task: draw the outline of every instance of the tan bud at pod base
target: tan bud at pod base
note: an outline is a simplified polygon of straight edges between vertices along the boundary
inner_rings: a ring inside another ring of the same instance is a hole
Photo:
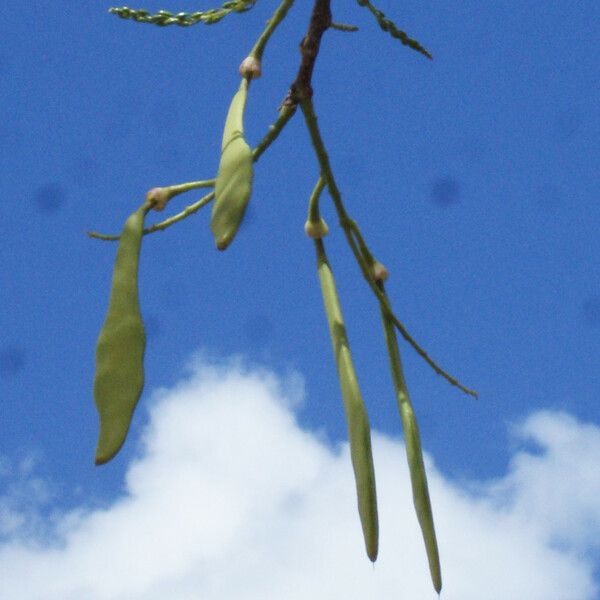
[[[242,76],[247,79],[258,79],[261,75],[261,62],[256,58],[252,56],[247,56],[242,62],[239,67],[239,71]]]
[[[380,261],[376,261],[371,265],[371,270],[372,276],[375,281],[379,283],[384,283],[389,278],[389,273],[386,267]]]
[[[307,220],[304,226],[304,229],[307,236],[312,239],[321,239],[329,233],[329,229],[328,226],[323,218],[320,218],[320,220],[316,222],[315,221]]]
[[[171,197],[171,195],[167,188],[156,187],[149,190],[146,195],[146,201],[151,204],[152,208],[157,211],[163,211]]]

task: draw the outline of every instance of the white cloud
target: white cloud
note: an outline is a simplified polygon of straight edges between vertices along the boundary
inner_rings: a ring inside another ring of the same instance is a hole
[[[35,476],[34,472],[38,457],[30,453],[14,465],[4,457],[0,457],[0,480],[5,479],[7,483],[5,493],[0,496],[0,537],[30,537],[39,535],[48,530],[47,526],[40,517],[39,508],[49,503],[53,497],[49,487],[43,479]]]
[[[294,414],[296,382],[291,388],[266,371],[244,369],[241,365],[212,366],[202,363],[177,388],[156,395],[138,459],[128,468],[125,495],[103,510],[79,508],[57,521],[53,544],[8,532],[0,546],[0,600],[301,600],[327,600],[363,598],[424,600],[437,597],[431,587],[424,552],[412,506],[404,450],[400,441],[373,434],[381,525],[380,557],[374,569],[364,554],[347,445],[332,449],[317,433],[300,429]],[[600,531],[600,429],[559,413],[542,412],[531,415],[515,433],[526,446],[516,447],[508,473],[498,480],[462,486],[443,477],[429,457],[427,462],[444,574],[443,597],[449,600],[593,600],[597,592],[592,576],[594,564],[586,553],[597,548]]]

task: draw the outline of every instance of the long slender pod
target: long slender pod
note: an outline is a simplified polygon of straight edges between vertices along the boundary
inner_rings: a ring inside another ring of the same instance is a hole
[[[315,240],[318,272],[341,388],[348,428],[351,456],[355,478],[359,512],[367,554],[371,561],[376,561],[378,550],[378,519],[375,478],[371,446],[370,427],[366,411],[357,380],[351,356],[344,323],[333,274],[325,253],[324,245],[321,239]]]
[[[96,354],[96,370],[94,384],[94,396],[100,419],[100,430],[95,461],[97,465],[106,463],[116,455],[125,441],[134,410],[142,392],[144,381],[143,359],[145,348],[145,334],[139,306],[138,289],[138,267],[145,216],[150,208],[150,203],[146,203],[126,219],[120,239],[115,262],[107,316],[98,338]]]
[[[243,118],[247,96],[248,80],[243,78],[240,87],[231,102],[225,123],[222,144],[221,156],[218,173],[215,184],[215,202],[213,206],[211,218],[211,229],[215,239],[216,247],[220,250],[226,249],[233,239],[238,230],[251,194],[253,174],[253,160],[252,151],[244,138]]]
[[[424,540],[433,585],[436,591],[440,593],[442,585],[440,562],[426,475],[422,454],[419,430],[404,377],[393,321],[386,311],[382,309],[382,317],[393,382],[396,391],[398,406],[405,435],[405,441],[407,457],[410,473],[414,505]]]

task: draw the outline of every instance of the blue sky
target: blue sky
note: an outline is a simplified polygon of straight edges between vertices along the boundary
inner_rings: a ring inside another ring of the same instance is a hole
[[[226,440],[238,439],[226,430],[245,384],[270,398],[257,419],[251,446],[259,446],[270,410],[284,411],[290,443],[299,436],[318,456],[317,465],[335,463],[343,471],[346,428],[315,268],[314,250],[303,232],[308,196],[317,178],[317,164],[299,113],[256,166],[252,200],[239,236],[226,252],[216,252],[209,229],[209,209],[144,240],[139,283],[147,336],[146,387],[126,447],[110,465],[92,467],[98,421],[91,394],[96,337],[104,319],[116,246],[86,238],[86,229],[116,232],[150,187],[213,177],[218,165],[223,119],[240,79],[237,70],[276,3],[260,0],[250,13],[230,16],[213,27],[159,28],[116,19],[107,13],[108,4],[35,1],[25,14],[20,3],[8,0],[1,26],[1,294],[6,306],[0,315],[0,551],[19,574],[41,560],[39,581],[52,580],[41,551],[33,557],[21,550],[36,541],[61,565],[68,565],[68,548],[103,546],[93,534],[95,520],[142,496],[131,482],[140,471],[149,482],[166,473],[160,466],[167,456],[183,482],[197,472],[201,482],[206,466],[173,431],[163,434],[169,406],[189,418],[214,418]],[[473,531],[473,540],[498,549],[490,578],[517,567],[508,561],[513,549],[532,548],[524,567],[547,571],[552,564],[554,594],[564,586],[570,600],[599,598],[600,66],[596,50],[600,33],[600,6],[596,2],[380,2],[377,5],[435,55],[431,62],[381,32],[368,12],[353,3],[333,3],[334,19],[359,25],[359,33],[326,33],[314,78],[314,102],[332,165],[348,210],[391,273],[387,290],[402,321],[439,363],[481,394],[478,400],[468,399],[437,376],[406,345],[401,348],[425,449],[433,470],[433,513],[446,525],[438,526],[447,598],[517,598],[510,591],[523,589],[515,574],[513,587],[483,590],[459,567],[476,553],[451,523],[461,523]],[[408,481],[377,304],[365,285],[336,223],[328,195],[321,201],[331,231],[326,245],[335,272],[362,391],[381,447],[381,475],[377,474],[382,504],[386,477],[397,477],[397,491],[406,494]],[[262,78],[252,83],[246,113],[247,140],[256,145],[277,115],[277,109],[297,71],[298,50],[312,3],[299,1],[267,46]],[[134,598],[156,584],[141,573],[137,589],[89,589],[81,581],[57,593],[56,598]],[[365,589],[401,594],[391,558],[373,572],[367,564]],[[327,489],[301,478],[297,493],[310,504],[311,489],[318,495],[313,506],[299,511],[317,529],[323,515]],[[213,368],[230,384],[231,412],[214,413],[210,394]],[[250,488],[218,461],[243,455],[246,447],[231,445],[231,457],[216,457],[232,493]],[[228,571],[215,557],[201,558],[191,548],[183,564],[206,560],[214,572],[236,581],[242,572]],[[176,598],[190,598],[183,567],[175,565],[161,585],[179,576]],[[307,552],[307,533],[282,546],[290,560],[301,548]],[[181,389],[194,389],[205,411],[181,404]],[[34,584],[26,591],[15,578],[11,597],[37,598]],[[144,8],[192,11],[207,6],[147,4]],[[366,562],[359,540],[344,568]],[[201,194],[176,197],[167,210],[172,214]],[[236,537],[226,553],[228,565],[241,560],[231,549],[247,547]],[[346,526],[360,531],[352,497]],[[548,597],[543,581],[529,590],[531,598]],[[409,503],[397,534],[413,526]],[[232,588],[216,597],[252,597]],[[265,560],[283,582],[286,568]],[[425,570],[414,576],[416,586],[429,584]],[[286,531],[286,512],[277,513],[277,526]],[[385,457],[398,456],[397,473]],[[279,554],[265,542],[265,557]],[[67,548],[58,559],[53,543]],[[208,533],[198,524],[198,541]]]

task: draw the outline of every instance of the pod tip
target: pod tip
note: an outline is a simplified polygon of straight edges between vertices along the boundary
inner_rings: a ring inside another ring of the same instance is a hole
[[[103,453],[97,452],[95,458],[94,462],[95,466],[100,466],[107,463],[108,462],[114,457],[116,453],[110,454]]]
[[[221,251],[225,250],[230,244],[233,240],[234,236],[230,233],[227,233],[215,239],[215,244],[217,249]]]

